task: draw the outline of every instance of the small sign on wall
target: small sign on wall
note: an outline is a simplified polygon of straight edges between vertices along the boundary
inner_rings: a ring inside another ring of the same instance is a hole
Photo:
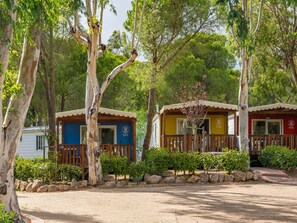
[[[129,136],[130,128],[128,125],[124,125],[121,129],[123,137],[124,136],[125,137]]]
[[[216,119],[216,123],[215,121],[216,125],[216,128],[220,128],[218,129],[222,128],[222,126],[223,124],[221,119]]]
[[[290,129],[294,129],[295,127],[295,120],[291,119],[289,120],[288,121],[288,128]]]

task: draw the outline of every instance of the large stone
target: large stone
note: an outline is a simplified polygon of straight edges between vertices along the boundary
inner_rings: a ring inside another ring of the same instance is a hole
[[[210,176],[210,182],[213,183],[217,183],[219,179],[219,175],[216,173],[212,173]]]
[[[70,189],[73,190],[79,189],[78,188],[78,182],[76,181],[77,180],[73,178],[70,184]]]
[[[187,179],[187,182],[190,183],[195,183],[200,179],[199,176],[196,175],[192,175],[191,177]]]
[[[122,188],[127,186],[128,185],[128,181],[124,180],[120,180],[122,181],[118,181],[116,184],[117,189],[118,188]]]
[[[29,192],[33,192],[33,186],[32,188],[33,184],[31,181],[30,184],[29,182],[26,188],[26,191]]]
[[[233,175],[225,174],[224,179],[225,182],[233,182],[234,178],[234,176]]]
[[[262,178],[262,176],[260,172],[256,171],[255,171],[253,176],[253,180],[258,181],[256,180],[261,180]]]
[[[28,183],[25,181],[21,181],[19,187],[20,192],[21,191],[25,191],[27,186],[28,186]]]
[[[200,182],[203,183],[207,183],[209,180],[209,175],[206,173],[200,173],[199,175],[200,179]]]
[[[20,187],[20,183],[21,181],[17,179],[15,181],[15,189],[17,190],[21,189],[18,187]]]
[[[224,182],[224,174],[218,174],[218,182],[220,183]]]
[[[34,180],[32,187],[32,192],[37,192],[37,189],[45,184],[43,182],[42,180]]]
[[[43,193],[48,191],[48,185],[42,185],[44,186],[40,186],[37,190],[38,193]]]
[[[233,173],[234,177],[234,181],[237,182],[246,181],[246,173],[245,173],[241,171],[236,171]]]
[[[48,185],[48,192],[56,192],[60,189],[59,188],[57,185]]]
[[[173,176],[169,176],[171,177],[165,177],[164,179],[164,183],[166,183],[170,184],[175,183],[175,177]]]
[[[83,180],[78,182],[78,187],[80,188],[84,188],[88,186],[88,181],[87,180]]]
[[[159,184],[162,178],[161,176],[157,175],[154,175],[147,177],[146,182],[148,184]]]
[[[114,175],[105,175],[104,178],[105,183],[106,182],[110,181],[114,181],[115,179]]]
[[[69,191],[70,190],[70,186],[66,184],[62,184],[58,186],[60,192],[61,191]]]
[[[173,170],[166,170],[168,171],[164,171],[162,174],[163,177],[170,177],[175,176],[175,174]]]
[[[111,188],[116,186],[116,181],[109,181],[107,182],[103,185],[103,186],[107,188]]]
[[[145,182],[150,175],[151,177],[151,175],[146,173],[144,176],[144,180]]]
[[[175,183],[182,184],[180,183],[185,183],[189,177],[184,175],[185,176],[177,176],[175,182]]]
[[[136,187],[138,185],[137,182],[128,182],[128,187]]]
[[[252,180],[253,178],[253,174],[254,176],[253,172],[249,171],[247,171],[246,174],[246,180]]]

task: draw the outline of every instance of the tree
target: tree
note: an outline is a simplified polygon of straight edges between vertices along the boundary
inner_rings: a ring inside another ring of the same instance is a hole
[[[98,120],[98,112],[102,101],[102,97],[107,88],[110,83],[116,76],[118,74],[133,63],[138,55],[133,40],[132,41],[132,49],[130,58],[128,60],[114,68],[100,86],[96,74],[97,60],[103,53],[106,47],[101,41],[103,15],[104,9],[108,1],[101,0],[99,3],[95,0],[86,0],[85,3],[88,26],[88,30],[87,37],[84,37],[85,34],[81,28],[78,17],[78,7],[74,8],[73,25],[69,18],[68,20],[71,27],[71,33],[78,43],[85,47],[87,50],[88,57],[87,68],[86,93],[85,103],[87,130],[87,154],[88,160],[89,182],[90,185],[95,185],[103,181],[102,169],[100,159],[100,145],[97,126]],[[97,16],[97,9],[100,8],[100,16],[98,20]],[[137,10],[135,14],[135,22],[138,14]]]
[[[189,41],[198,33],[210,29],[210,27],[215,28],[216,22],[216,17],[214,13],[214,8],[211,1],[200,0],[198,1],[189,0],[181,1],[177,0],[169,1],[164,1],[155,0],[151,1],[147,1],[146,8],[143,19],[141,36],[138,36],[138,39],[142,45],[142,48],[145,53],[145,55],[149,60],[149,80],[150,84],[148,100],[147,124],[146,133],[144,140],[142,157],[144,158],[145,153],[149,148],[152,129],[152,120],[154,115],[156,91],[156,87],[158,75],[180,52]],[[130,11],[129,17],[125,24],[127,30],[133,30],[131,21],[134,19],[133,15]],[[177,42],[178,39],[183,39],[183,41]],[[140,1],[141,5],[146,2]]]
[[[229,0],[218,0],[218,2],[222,4],[226,4],[228,8],[228,25],[231,33],[232,33],[237,49],[240,53],[241,69],[241,73],[239,83],[238,105],[239,111],[239,135],[240,141],[239,146],[241,150],[249,151],[248,126],[248,104],[249,80],[251,76],[252,68],[252,56],[255,46],[255,39],[260,26],[261,18],[262,16],[263,0],[259,2],[255,2],[246,0],[237,1]],[[255,13],[255,8],[258,7],[257,13]],[[253,17],[257,17],[256,21]]]

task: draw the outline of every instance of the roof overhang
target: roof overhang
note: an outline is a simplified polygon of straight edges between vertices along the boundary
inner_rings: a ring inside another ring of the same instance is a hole
[[[263,112],[269,112],[278,111],[279,113],[284,112],[297,112],[297,105],[288,104],[284,103],[276,103],[274,104],[264,105],[262,106],[250,107],[249,110],[250,113]]]

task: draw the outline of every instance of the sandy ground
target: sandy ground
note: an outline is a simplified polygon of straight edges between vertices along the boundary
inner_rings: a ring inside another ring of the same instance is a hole
[[[288,183],[275,184],[267,183],[240,183],[208,185],[184,185],[144,187],[116,189],[99,189],[95,188],[81,191],[75,191],[51,193],[30,193],[20,192],[18,193],[20,205],[23,212],[42,218],[48,223],[67,222],[65,223],[80,222],[96,223],[123,222],[138,222],[159,223],[184,222],[209,223],[214,222],[229,223],[262,222],[268,223],[272,222],[297,223],[297,182],[290,182]]]

